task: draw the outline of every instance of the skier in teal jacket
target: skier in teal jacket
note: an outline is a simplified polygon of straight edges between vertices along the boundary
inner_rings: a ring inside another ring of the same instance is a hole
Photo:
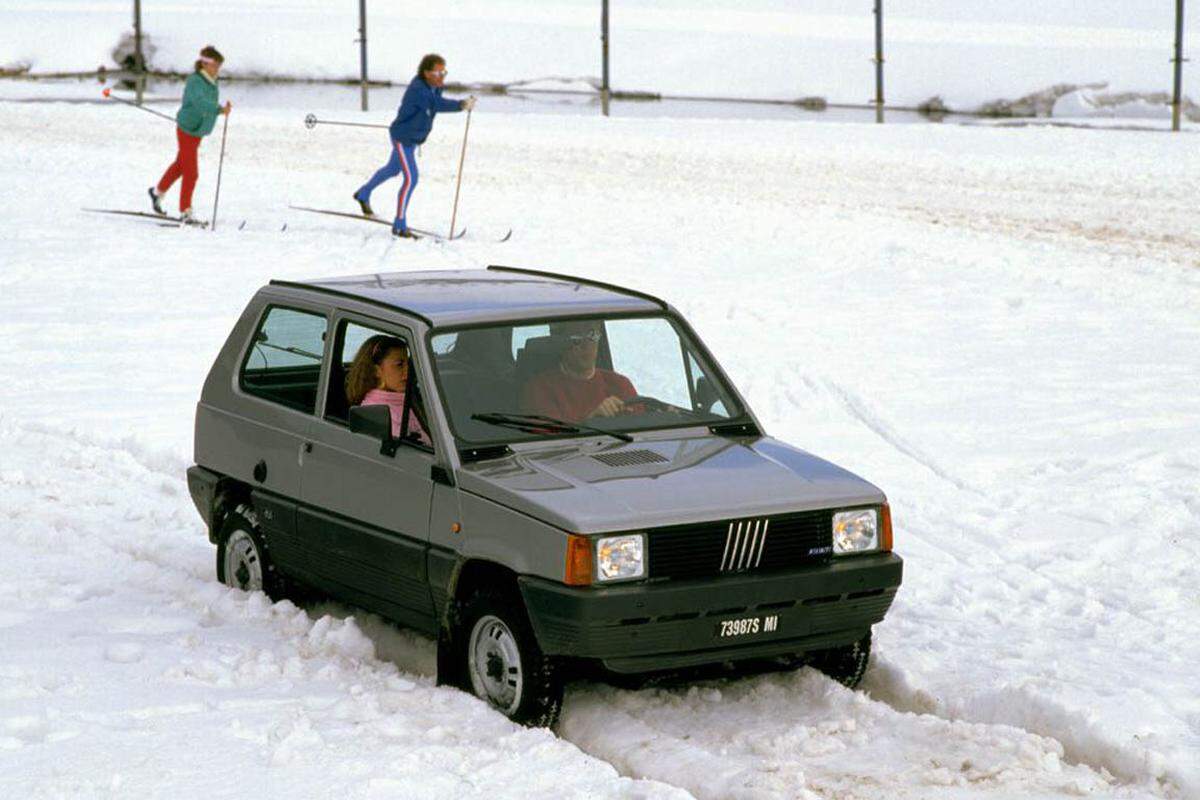
[[[224,106],[219,105],[217,80],[224,58],[218,50],[210,45],[201,50],[200,57],[195,63],[195,71],[186,80],[182,104],[176,115],[178,151],[175,160],[165,171],[157,185],[148,189],[154,212],[166,215],[160,199],[181,176],[182,182],[179,205],[181,219],[186,223],[194,222],[191,206],[193,192],[198,176],[198,148],[202,138],[213,131],[218,115],[230,113],[231,103],[227,101]]]

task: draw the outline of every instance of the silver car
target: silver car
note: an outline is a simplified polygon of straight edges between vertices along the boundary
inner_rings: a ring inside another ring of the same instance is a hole
[[[468,690],[520,723],[551,726],[559,715],[564,681],[587,673],[656,674],[720,664],[814,666],[853,688],[868,662],[872,626],[883,619],[902,580],[902,560],[893,553],[889,505],[879,488],[829,462],[770,437],[686,321],[662,299],[596,281],[522,269],[491,267],[486,270],[411,272],[271,283],[255,294],[214,362],[197,405],[194,466],[188,470],[189,488],[217,551],[217,577],[230,586],[281,597],[313,588],[437,638],[438,681]]]

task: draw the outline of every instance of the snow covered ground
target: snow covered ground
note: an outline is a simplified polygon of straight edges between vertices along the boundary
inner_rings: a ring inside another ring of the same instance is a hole
[[[999,3],[963,3],[958,0],[906,0],[884,3],[888,102],[909,107],[939,94],[952,109],[968,109],[998,98],[1016,98],[1057,83],[1109,82],[1112,91],[1162,91],[1170,89],[1175,19],[1171,0],[1092,0],[1087,3],[1050,3],[1022,0]],[[709,95],[789,99],[815,95],[840,103],[868,103],[874,96],[874,17],[868,0],[644,0],[611,3],[611,78],[614,88],[693,96]],[[433,49],[448,57],[452,81],[513,82],[555,76],[600,79],[600,0],[456,0],[452,3],[392,0],[368,3],[369,72],[374,78],[406,82],[422,54]],[[359,76],[357,4],[314,0],[159,0],[143,4],[143,26],[156,50],[150,63],[162,69],[189,70],[199,48],[210,41],[223,50],[234,72],[344,78]],[[88,0],[6,0],[0,27],[0,67],[25,64],[35,72],[90,70],[108,63],[121,35],[131,30],[131,3]],[[1191,53],[1200,41],[1200,14],[1184,17]],[[1185,64],[1185,86],[1197,95],[1195,64]]]
[[[288,203],[338,206],[387,153],[379,131],[301,127],[297,113],[234,109],[216,232],[79,213],[79,206],[143,207],[148,186],[174,154],[171,127],[133,109],[0,103],[0,400],[0,716],[0,797],[84,798],[400,797],[825,798],[1200,798],[1200,642],[1194,634],[1200,579],[1200,244],[1194,198],[1200,167],[1193,137],[1067,130],[583,118],[488,113],[484,101],[473,119],[460,216],[474,232],[516,228],[509,244],[394,242],[383,227],[289,211]],[[266,279],[508,263],[589,275],[665,295],[691,319],[773,434],[841,463],[886,489],[907,577],[892,613],[876,631],[876,656],[860,692],[849,692],[810,671],[635,691],[586,682],[570,690],[559,734],[516,728],[465,694],[433,686],[433,643],[342,605],[301,610],[216,585],[212,552],[185,488],[194,404],[208,366],[247,299]],[[443,117],[423,151],[413,224],[446,225],[463,118]],[[218,141],[204,143],[197,209],[210,215]]]

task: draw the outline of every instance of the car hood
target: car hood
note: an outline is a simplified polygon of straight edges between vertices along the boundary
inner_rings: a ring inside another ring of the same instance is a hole
[[[567,530],[583,533],[607,532],[843,506],[883,503],[884,495],[877,487],[832,463],[771,438],[731,439],[709,435],[618,443],[601,440],[573,441],[519,451],[503,458],[465,465],[460,472],[460,488]]]

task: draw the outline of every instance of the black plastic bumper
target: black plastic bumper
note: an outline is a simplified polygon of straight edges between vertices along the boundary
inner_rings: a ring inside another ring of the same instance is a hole
[[[850,557],[791,572],[762,575],[744,574],[701,580],[627,584],[608,587],[575,588],[533,577],[520,577],[521,588],[539,644],[547,654],[599,659],[612,671],[632,673],[805,652],[855,642],[884,617],[902,580],[902,560],[898,555],[886,554]],[[750,632],[722,637],[723,621],[758,620]]]

